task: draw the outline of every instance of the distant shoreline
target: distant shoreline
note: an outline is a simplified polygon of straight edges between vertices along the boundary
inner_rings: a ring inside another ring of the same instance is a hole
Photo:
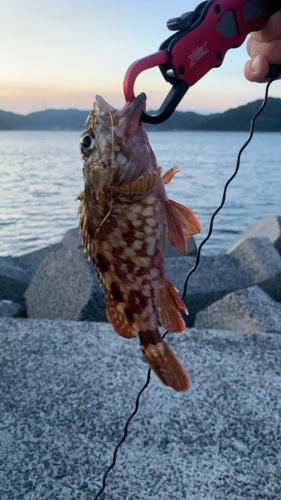
[[[207,115],[203,115],[193,112],[175,111],[171,117],[163,123],[156,125],[146,124],[146,130],[149,131],[155,130],[160,131],[217,131],[248,131],[251,120],[263,101],[258,100],[225,112]],[[10,112],[0,111],[0,131],[16,130],[25,131],[44,131],[48,130],[55,131],[80,131],[85,129],[84,125],[90,111],[72,109],[62,110],[48,109],[48,110],[31,113],[27,115],[22,115]],[[256,124],[256,131],[265,132],[281,132],[281,99],[270,97],[266,106],[262,113],[258,118]],[[148,111],[148,114],[155,114],[155,111]]]

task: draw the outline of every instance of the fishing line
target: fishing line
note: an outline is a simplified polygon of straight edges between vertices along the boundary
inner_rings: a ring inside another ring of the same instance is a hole
[[[254,132],[255,122],[257,118],[261,113],[265,107],[268,99],[268,94],[270,85],[277,77],[277,76],[273,76],[266,86],[264,99],[260,107],[253,117],[251,121],[249,137],[239,151],[237,158],[236,166],[234,172],[224,186],[221,204],[219,206],[212,215],[210,221],[208,234],[198,247],[196,260],[195,264],[185,277],[183,293],[181,297],[182,301],[185,298],[187,290],[187,285],[190,277],[195,271],[198,268],[200,261],[202,247],[207,243],[211,236],[213,231],[214,220],[216,216],[224,206],[226,199],[226,195],[229,184],[231,183],[238,173],[240,167],[241,155],[252,139]],[[106,479],[108,474],[115,466],[118,450],[125,440],[128,433],[128,427],[131,421],[138,411],[140,398],[142,394],[148,386],[150,382],[151,370],[149,367],[147,374],[147,379],[145,383],[138,393],[135,404],[135,409],[127,420],[124,429],[123,437],[116,446],[114,450],[112,462],[104,474],[102,482],[102,487],[94,498],[96,500],[104,492],[106,485]],[[164,332],[162,338],[164,339],[169,332],[168,330]]]
[[[98,493],[94,498],[94,500],[97,500],[98,498],[104,490],[106,486],[106,479],[108,474],[113,468],[115,466],[117,455],[118,450],[125,440],[127,436],[128,431],[128,427],[130,422],[136,414],[138,410],[139,406],[139,402],[141,395],[148,386],[150,381],[151,371],[150,367],[147,374],[147,378],[146,382],[142,388],[139,392],[137,396],[135,404],[135,408],[133,412],[127,420],[126,424],[125,424],[123,436],[119,443],[117,445],[114,450],[112,463],[111,464],[108,468],[104,474],[102,487]]]

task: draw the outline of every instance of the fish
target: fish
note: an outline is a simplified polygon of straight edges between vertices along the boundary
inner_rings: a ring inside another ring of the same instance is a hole
[[[178,166],[172,167],[163,175],[151,147],[141,119],[141,114],[145,109],[146,96],[142,92],[125,109],[119,110],[108,104],[101,96],[97,96],[94,104],[85,124],[86,130],[81,134],[80,145],[83,163],[84,190],[78,197],[80,204],[78,212],[80,216],[79,229],[88,259],[93,261],[94,268],[100,282],[105,290],[107,316],[117,333],[126,338],[139,337],[141,349],[148,364],[165,385],[171,387],[176,391],[186,391],[191,385],[190,379],[179,359],[160,335],[159,320],[166,330],[178,333],[184,332],[186,328],[185,322],[180,312],[189,313],[175,286],[164,276],[164,249],[166,234],[174,248],[185,255],[187,254],[187,236],[193,235],[201,231],[201,225],[194,213],[189,209],[167,197],[165,186],[180,171]]]

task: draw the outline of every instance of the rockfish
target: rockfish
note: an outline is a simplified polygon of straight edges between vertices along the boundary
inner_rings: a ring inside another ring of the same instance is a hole
[[[170,181],[180,169],[173,167],[162,177],[143,125],[140,121],[141,114],[145,107],[145,94],[139,94],[127,108],[120,111],[107,104],[101,96],[97,96],[93,109],[86,122],[86,130],[81,137],[80,144],[84,162],[83,171],[85,190],[79,195],[80,231],[85,249],[92,260],[99,280],[105,289],[108,318],[119,335],[128,338],[139,336],[141,347],[147,362],[165,385],[170,386],[177,391],[186,391],[190,385],[190,380],[185,370],[174,353],[162,339],[158,328],[157,313],[164,328],[174,332],[185,332],[185,323],[178,309],[187,313],[186,306],[179,296],[174,286],[164,277],[164,249],[166,230],[171,244],[183,254],[187,254],[187,245],[186,236],[195,234],[201,230],[201,225],[192,211],[167,198],[164,184]]]

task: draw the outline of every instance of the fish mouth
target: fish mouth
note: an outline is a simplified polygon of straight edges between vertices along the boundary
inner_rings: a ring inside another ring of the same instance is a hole
[[[124,111],[129,111],[128,115],[129,114],[142,105],[143,105],[143,108],[145,108],[145,103],[147,98],[145,93],[141,92],[138,96],[134,98],[134,100],[129,103],[124,109]]]
[[[102,96],[98,95],[96,95],[95,98],[96,102],[105,114],[109,115],[110,113],[110,111],[116,112],[118,110],[115,108],[106,101]]]
[[[126,128],[128,137],[133,135],[134,131],[137,129],[141,122],[141,117],[142,113],[146,108],[146,93],[140,93],[133,101],[120,110],[116,109],[105,101],[102,96],[96,94],[94,106],[85,123],[87,130],[95,129],[97,123],[106,128],[110,131],[114,128],[115,133],[120,136],[123,136]]]
[[[147,99],[146,94],[142,92],[136,97],[130,103],[125,105],[123,109],[119,111],[108,103],[102,96],[96,95],[95,99],[103,114],[113,116],[118,113],[119,117],[128,116],[141,106],[143,111],[145,111],[145,104]]]
[[[145,113],[146,107],[146,95],[145,93],[141,93],[136,97],[134,98],[132,102],[127,105],[119,112],[119,116],[121,117],[120,123],[124,120],[129,120],[131,125],[131,133],[135,127],[136,129],[137,127],[141,121],[141,116],[144,111]]]

